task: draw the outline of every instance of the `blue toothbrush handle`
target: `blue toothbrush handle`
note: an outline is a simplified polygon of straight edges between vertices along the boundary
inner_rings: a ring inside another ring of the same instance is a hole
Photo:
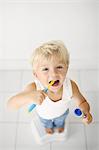
[[[33,104],[29,107],[28,112],[31,112],[36,106],[36,104]]]
[[[28,110],[28,112],[31,112],[36,106],[36,104],[31,104]],[[48,92],[48,88],[46,88],[43,90],[46,94]]]

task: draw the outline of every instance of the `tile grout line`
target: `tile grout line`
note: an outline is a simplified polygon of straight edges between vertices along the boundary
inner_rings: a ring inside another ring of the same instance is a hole
[[[19,121],[19,110],[17,114],[17,118],[16,121],[17,119],[16,127],[15,140],[15,150],[16,150],[17,142],[18,129],[19,124],[18,119]]]
[[[52,143],[54,142],[50,142],[50,150],[52,150]]]
[[[16,129],[15,142],[15,150],[17,149],[17,141],[18,135],[17,137],[18,133],[19,121],[20,111],[18,111],[17,116],[17,122]],[[23,71],[20,71],[21,75],[20,76],[20,89],[22,89],[22,81],[23,75]]]
[[[87,139],[86,128],[86,127],[87,126],[83,125],[84,126],[84,130],[85,142],[85,149],[88,150],[88,144],[87,141],[88,143]]]

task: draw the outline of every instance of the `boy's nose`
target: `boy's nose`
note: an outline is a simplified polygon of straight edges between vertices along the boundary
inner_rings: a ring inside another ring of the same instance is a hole
[[[50,77],[54,78],[55,76],[56,78],[57,73],[58,72],[54,69],[51,69],[50,72]]]

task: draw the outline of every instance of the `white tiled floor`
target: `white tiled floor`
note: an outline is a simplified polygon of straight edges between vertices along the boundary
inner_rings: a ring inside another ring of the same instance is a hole
[[[74,105],[72,103],[70,111],[71,110],[69,118],[70,118],[70,128],[69,135],[67,141],[61,142],[52,142],[41,146],[36,144],[33,139],[31,130],[30,126],[30,122],[32,118],[32,115],[27,114],[27,108],[24,108],[20,110],[15,112],[7,110],[6,105],[8,98],[13,95],[20,91],[24,86],[33,80],[32,73],[31,71],[25,70],[11,70],[5,71],[1,70],[0,73],[0,150],[30,150],[34,149],[39,150],[46,150],[44,149],[53,150],[66,150],[64,149],[73,150],[98,150],[99,148],[99,141],[98,143],[99,135],[99,99],[99,87],[98,76],[99,70],[70,70],[69,72],[69,76],[77,82],[80,88],[84,95],[88,100],[89,101],[94,119],[93,123],[87,126],[86,126],[82,124],[80,119],[76,118],[73,114],[72,109]]]
[[[70,131],[69,135],[68,140],[63,142],[58,142],[60,143],[54,142],[52,145],[52,149],[55,150],[65,150],[63,149],[72,150],[85,150],[86,148],[86,144],[84,132],[84,125],[82,124],[76,124],[78,123],[74,124],[75,123],[71,124],[70,125],[70,129],[69,133]]]

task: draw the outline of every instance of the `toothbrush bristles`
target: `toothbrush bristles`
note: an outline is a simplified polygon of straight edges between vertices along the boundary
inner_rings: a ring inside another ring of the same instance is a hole
[[[48,88],[49,90],[50,86],[52,86],[53,85],[55,81],[53,80],[49,82]]]

